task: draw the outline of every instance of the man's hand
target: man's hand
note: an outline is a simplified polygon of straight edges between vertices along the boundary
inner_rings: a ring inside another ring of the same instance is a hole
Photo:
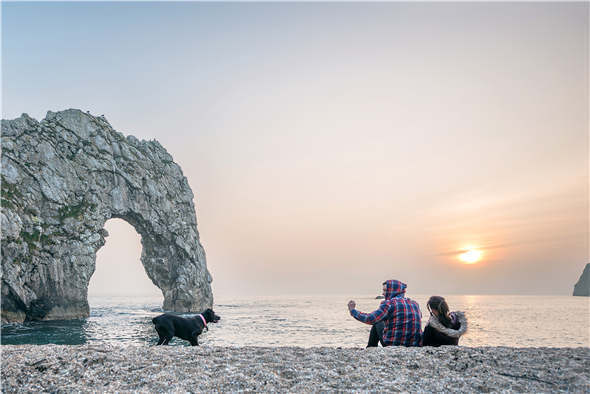
[[[348,307],[349,311],[353,311],[351,310],[355,309],[356,305],[355,301],[352,300],[348,302]]]

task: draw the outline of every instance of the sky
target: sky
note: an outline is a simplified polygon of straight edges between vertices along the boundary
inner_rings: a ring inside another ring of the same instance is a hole
[[[408,294],[570,294],[589,257],[588,163],[588,51],[589,3],[12,3],[2,2],[2,118],[12,119],[26,113],[41,121],[46,112],[74,108],[105,116],[116,130],[145,140],[158,139],[181,167],[194,192],[199,234],[206,253],[215,297],[297,294],[379,294],[383,280],[394,278],[408,283]],[[140,237],[128,223],[113,219],[105,223],[110,235],[97,256],[96,271],[90,282],[89,294],[150,295],[161,293],[149,280],[140,262]],[[483,252],[477,264],[463,264],[457,255],[470,246]]]

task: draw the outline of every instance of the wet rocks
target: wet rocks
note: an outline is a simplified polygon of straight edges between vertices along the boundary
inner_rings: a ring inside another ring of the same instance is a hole
[[[397,347],[368,349],[227,347],[180,347],[91,345],[73,346],[45,345],[22,345],[18,346],[3,346],[1,375],[4,392],[58,391],[62,392],[119,391],[180,391],[184,392],[237,391],[270,391],[291,392],[330,391],[479,392],[587,392],[590,386],[590,348],[517,348],[495,347],[470,348],[446,346],[439,348],[409,348]]]
[[[140,141],[132,136],[125,136],[113,129],[103,116],[97,117],[71,108],[61,112],[48,112],[46,118],[39,122],[25,114],[15,120],[2,120],[2,183],[1,241],[2,261],[2,322],[80,318],[88,316],[87,287],[95,268],[96,251],[105,243],[104,223],[111,218],[120,218],[131,224],[141,236],[143,250],[141,260],[150,279],[163,291],[164,309],[182,312],[200,311],[212,305],[211,277],[207,269],[204,249],[200,243],[192,191],[180,168],[165,149],[156,141]]]

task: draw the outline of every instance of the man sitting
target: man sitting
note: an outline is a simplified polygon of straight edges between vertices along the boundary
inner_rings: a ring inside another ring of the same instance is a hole
[[[363,313],[355,309],[356,305],[355,301],[349,301],[348,306],[351,316],[357,320],[373,326],[371,330],[367,347],[376,347],[380,341],[383,346],[394,346],[398,345],[409,346],[420,346],[422,337],[421,328],[421,312],[418,303],[410,299],[405,297],[406,284],[396,280],[388,280],[383,283],[383,294],[385,298],[381,303],[378,309],[370,313]]]

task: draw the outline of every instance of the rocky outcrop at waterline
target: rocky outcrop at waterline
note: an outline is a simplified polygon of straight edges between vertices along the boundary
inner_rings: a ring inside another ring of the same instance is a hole
[[[590,263],[587,263],[578,281],[574,287],[573,296],[590,296]]]
[[[88,316],[87,287],[94,270],[97,250],[104,245],[107,233],[103,226],[108,219],[119,218],[131,224],[141,236],[142,250],[141,260],[147,274],[164,295],[164,309],[184,312],[201,310],[212,306],[211,277],[207,269],[204,249],[200,243],[192,191],[180,168],[166,150],[156,141],[142,141],[115,131],[103,116],[97,117],[71,108],[61,112],[48,112],[45,119],[39,122],[25,114],[15,120],[2,120],[1,219],[1,251],[2,255],[1,310],[2,321],[68,319]]]

